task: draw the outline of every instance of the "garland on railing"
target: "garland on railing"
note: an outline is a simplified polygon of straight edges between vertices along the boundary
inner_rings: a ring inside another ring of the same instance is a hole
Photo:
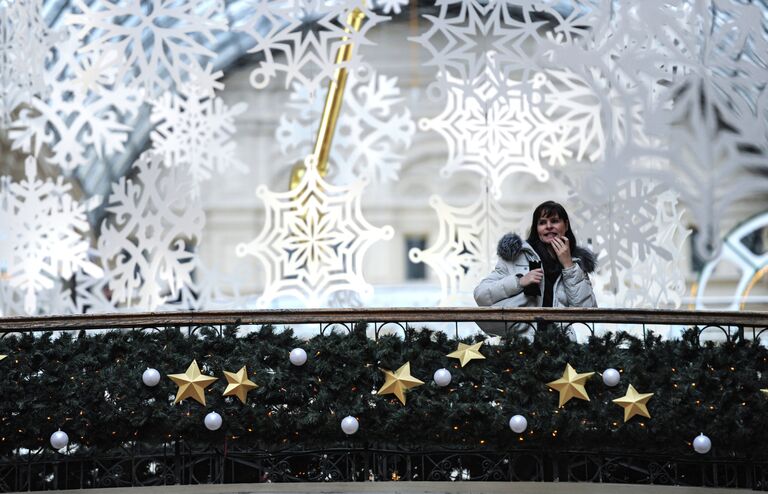
[[[625,334],[594,337],[584,344],[575,343],[555,327],[540,332],[533,342],[516,336],[496,346],[485,345],[480,350],[486,359],[471,360],[464,368],[457,359],[447,357],[459,344],[442,333],[421,329],[405,339],[389,336],[368,340],[363,326],[348,334],[336,333],[301,341],[290,332],[266,327],[239,335],[236,327],[226,327],[219,335],[214,328],[203,329],[191,337],[179,329],[51,336],[11,335],[0,341],[0,353],[9,355],[1,362],[0,451],[6,455],[21,448],[47,447],[51,434],[59,428],[67,432],[71,443],[104,451],[133,441],[156,444],[181,440],[194,444],[233,445],[267,449],[304,446],[385,444],[414,449],[439,447],[506,450],[520,447],[591,451],[690,453],[692,439],[702,432],[711,437],[716,455],[752,456],[762,454],[768,435],[768,400],[759,390],[768,386],[768,349],[751,342],[699,344],[694,332],[687,332],[682,339],[666,341],[651,335],[643,341]],[[621,370],[621,382],[615,387],[606,386],[597,375],[584,384],[591,401],[572,400],[558,409],[558,393],[545,384],[560,378],[567,363],[582,373],[614,368]],[[195,359],[203,373],[219,379],[205,391],[206,407],[190,399],[173,404],[178,388],[166,375],[183,373]],[[375,394],[385,384],[382,369],[396,370],[409,361],[411,374],[426,384],[407,390],[406,406],[392,395]],[[624,423],[624,409],[611,401],[624,396],[630,383],[641,393],[655,393],[647,403],[651,418],[636,416]],[[235,373],[246,365],[248,379],[258,386],[246,393],[246,404],[235,396],[222,396],[227,386],[223,371]],[[142,374],[147,367],[158,369],[163,376],[159,385],[150,388],[142,383]],[[345,416],[354,416],[361,426],[355,435],[345,436],[339,425]],[[213,410],[223,417],[223,426],[214,432],[203,426],[203,418]],[[510,430],[509,418],[519,414],[527,418],[528,427],[521,435]],[[309,358],[302,367],[291,364],[288,355],[297,346],[305,350]],[[441,387],[433,381],[433,373],[444,367],[453,375],[449,385]]]

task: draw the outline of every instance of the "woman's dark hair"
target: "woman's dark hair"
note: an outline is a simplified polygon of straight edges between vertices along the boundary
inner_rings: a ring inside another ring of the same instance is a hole
[[[565,235],[569,241],[571,253],[575,251],[577,246],[577,242],[572,230],[570,221],[566,209],[560,204],[553,201],[546,201],[536,207],[533,213],[531,225],[528,236],[527,241],[534,249],[541,259],[545,266],[560,266],[557,258],[552,255],[546,245],[539,238],[537,231],[538,220],[543,217],[557,216],[562,220],[566,221],[568,225]]]

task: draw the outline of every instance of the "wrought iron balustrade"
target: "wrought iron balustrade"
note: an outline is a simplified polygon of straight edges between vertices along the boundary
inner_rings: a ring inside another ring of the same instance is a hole
[[[139,442],[124,444],[110,451],[63,454],[44,447],[33,451],[19,449],[11,456],[0,458],[0,490],[5,492],[61,489],[215,483],[365,481],[535,481],[612,482],[642,484],[734,487],[768,490],[768,462],[752,458],[646,455],[633,455],[612,451],[548,451],[511,447],[507,450],[425,448],[411,449],[385,444],[338,443],[332,447],[311,447],[300,444],[279,448],[262,445],[247,448],[225,443],[201,448],[179,439],[162,445],[150,445]],[[120,314],[0,318],[0,335],[46,331],[82,331],[181,328],[191,335],[207,327],[222,335],[227,327],[273,325],[279,327],[301,325],[321,335],[338,330],[352,332],[365,325],[372,339],[393,331],[409,339],[420,326],[436,325],[456,335],[475,324],[498,323],[510,329],[524,323],[534,332],[544,325],[556,324],[593,334],[619,326],[643,334],[668,325],[696,329],[700,338],[733,341],[760,338],[768,327],[768,314],[749,312],[718,312],[582,309],[419,308],[415,309],[343,309]]]

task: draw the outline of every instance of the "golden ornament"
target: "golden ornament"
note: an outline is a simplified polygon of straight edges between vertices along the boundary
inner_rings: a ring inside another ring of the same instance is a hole
[[[192,398],[205,406],[205,389],[214,382],[217,378],[210,376],[201,375],[201,374],[195,359],[193,361],[184,374],[173,374],[167,376],[179,386],[174,403],[177,403],[187,398]]]
[[[413,388],[425,383],[413,377],[410,373],[410,362],[408,362],[394,372],[385,369],[381,369],[385,375],[385,382],[379,390],[377,394],[381,395],[388,394],[395,394],[402,404],[406,404],[405,390]]]
[[[472,345],[461,343],[460,342],[457,350],[447,355],[447,357],[459,359],[462,368],[463,367],[472,360],[477,359],[485,359],[485,356],[482,355],[479,350],[483,343],[484,342],[480,342]]]
[[[0,355],[0,361],[6,358],[8,356],[6,355]]]
[[[611,401],[624,408],[624,421],[625,423],[635,415],[640,415],[651,419],[648,409],[646,405],[654,393],[638,393],[634,387],[630,384],[625,396]]]
[[[247,393],[258,386],[248,378],[246,366],[244,366],[236,373],[224,371],[224,374],[228,384],[222,396],[237,396],[242,403],[246,404]]]
[[[595,372],[584,373],[580,374],[575,371],[572,366],[568,363],[564,372],[560,379],[547,383],[547,386],[559,392],[559,407],[562,408],[570,399],[575,398],[590,401],[587,393],[585,389],[584,384]]]

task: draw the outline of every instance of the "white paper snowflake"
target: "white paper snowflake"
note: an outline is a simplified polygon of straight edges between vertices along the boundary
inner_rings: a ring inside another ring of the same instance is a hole
[[[148,150],[135,162],[135,175],[124,177],[113,185],[106,210],[109,214],[103,222],[97,248],[110,275],[108,285],[113,303],[150,311],[178,296],[182,287],[190,284],[197,256],[195,250],[201,238],[205,220],[200,202],[189,193],[194,184],[184,168],[165,168],[160,157]]]
[[[232,28],[248,34],[256,43],[248,52],[262,54],[265,58],[251,74],[250,81],[254,88],[263,89],[279,73],[285,73],[285,87],[290,88],[294,81],[305,87],[313,94],[324,80],[330,78],[337,67],[355,68],[358,64],[360,47],[370,43],[366,38],[367,31],[387,18],[377,14],[361,0],[264,0],[256,3],[254,12],[243,23]],[[335,64],[338,49],[345,44],[353,45],[352,60]],[[356,15],[355,10],[365,17],[359,31],[355,30],[351,18]]]
[[[238,279],[233,276],[225,276],[206,266],[198,259],[191,282],[182,287],[178,296],[175,300],[169,300],[160,310],[218,310],[242,308],[247,306],[246,298],[241,294],[241,288],[246,280]]]
[[[0,2],[0,123],[5,124],[9,122],[11,113],[19,104],[28,102],[35,96],[44,96],[46,91],[44,72],[49,49],[55,43],[59,41],[58,37],[50,31],[43,18],[43,0],[29,0],[24,1]]]
[[[34,97],[28,107],[20,111],[18,119],[13,122],[9,132],[14,148],[40,157],[44,145],[50,149],[51,156],[44,156],[47,160],[66,170],[71,170],[88,161],[89,152],[94,151],[99,160],[124,150],[124,145],[132,128],[123,122],[135,116],[142,101],[137,92],[114,87],[114,70],[105,69],[96,80],[77,79],[76,73],[86,73],[92,60],[76,56],[77,40],[71,36],[52,51],[54,58],[46,69],[46,79],[51,89],[47,98]]]
[[[10,288],[24,293],[24,309],[29,314],[36,313],[38,292],[52,288],[59,277],[68,278],[79,268],[96,277],[102,276],[102,270],[88,259],[89,242],[85,236],[90,228],[86,218],[85,207],[74,200],[70,193],[71,186],[60,177],[55,182],[50,179],[44,181],[38,178],[36,160],[29,156],[25,162],[25,179],[18,183],[10,182],[9,177],[4,177],[8,189],[0,194],[5,241],[3,251],[6,258],[1,262],[6,266]]]
[[[420,119],[419,125],[422,130],[433,130],[441,134],[447,142],[448,162],[441,170],[443,177],[449,177],[459,170],[468,170],[488,178],[493,187],[492,192],[496,198],[500,198],[502,185],[506,177],[515,173],[529,173],[542,182],[549,177],[549,172],[541,165],[542,144],[549,141],[560,129],[542,113],[536,94],[529,98],[518,88],[510,86],[504,99],[495,97],[496,90],[491,84],[476,87],[474,96],[468,97],[458,88],[450,88],[447,103],[442,113],[436,117]]]
[[[431,196],[430,206],[436,210],[440,227],[438,236],[433,245],[423,250],[415,248],[410,250],[409,255],[410,260],[415,263],[423,262],[432,268],[436,273],[440,282],[441,294],[439,306],[475,306],[473,291],[481,279],[493,270],[497,260],[496,251],[498,240],[507,232],[518,231],[525,214],[514,215],[487,193],[481,195],[477,201],[465,207],[448,206],[439,196]]]
[[[334,183],[349,183],[359,178],[365,178],[372,182],[394,180],[398,178],[406,150],[410,147],[415,129],[415,124],[397,86],[397,78],[391,78],[367,70],[361,75],[358,70],[349,76],[347,92],[338,122],[329,161],[331,165],[331,178]],[[317,124],[322,114],[324,98],[320,93],[312,97],[306,87],[295,82],[288,106],[293,111],[289,114],[281,116],[276,136],[283,152],[290,156],[305,156],[312,152],[317,131]]]
[[[588,18],[594,6],[583,6],[578,2],[570,2],[568,8],[572,11],[566,18],[561,15],[553,2],[509,0],[438,0],[434,3],[440,8],[438,16],[423,15],[431,24],[428,30],[412,40],[418,43],[429,52],[431,57],[427,65],[438,67],[438,79],[430,87],[432,94],[443,95],[458,88],[467,99],[476,96],[478,86],[490,86],[495,90],[489,94],[491,98],[504,100],[511,87],[522,88],[525,93],[532,75],[541,69],[540,60],[550,48],[551,40],[547,33],[557,33],[557,42],[571,41],[589,30]],[[486,90],[482,98],[487,99],[489,95]]]
[[[173,84],[179,86],[196,78],[202,80],[208,64],[217,54],[208,47],[216,42],[215,32],[228,30],[228,23],[223,14],[223,8],[218,1],[202,2],[191,0],[109,0],[89,5],[82,0],[75,0],[73,12],[65,19],[68,24],[77,27],[79,39],[86,41],[80,51],[100,57],[115,49],[121,54],[116,73],[117,81],[125,81],[128,87],[145,89],[148,95],[156,95],[169,88]],[[207,88],[206,94],[212,92],[213,88]]]
[[[187,168],[197,186],[194,190],[198,192],[200,183],[211,178],[213,173],[226,173],[230,171],[246,172],[247,168],[236,156],[236,144],[232,137],[236,133],[235,118],[246,111],[248,104],[241,102],[231,107],[226,106],[221,98],[201,95],[195,87],[187,85],[182,87],[179,94],[168,92],[152,103],[153,108],[150,119],[156,128],[150,134],[153,150],[163,156],[163,161],[166,166],[178,166]]]
[[[633,246],[634,255],[627,266],[620,267],[614,281],[612,270],[600,265],[598,272],[592,276],[599,307],[630,308],[679,309],[686,291],[685,270],[679,260],[685,256],[686,243],[690,230],[686,228],[676,192],[666,190],[655,196],[655,217],[653,221],[656,232],[653,241],[656,248],[647,255],[641,255],[640,245]],[[659,252],[672,254],[660,256]]]
[[[239,244],[236,249],[237,256],[254,255],[262,264],[266,273],[264,292],[257,302],[260,307],[266,307],[278,297],[283,296],[298,299],[307,306],[317,306],[324,303],[330,294],[347,289],[358,292],[365,298],[371,295],[373,290],[365,281],[362,274],[363,259],[368,248],[377,241],[391,239],[394,232],[390,226],[375,228],[362,215],[360,200],[367,182],[359,181],[349,186],[335,186],[325,181],[318,173],[314,156],[309,156],[305,161],[306,171],[299,185],[293,190],[281,193],[269,191],[264,185],[257,188],[257,194],[265,201],[265,224],[259,236],[248,244]]]

